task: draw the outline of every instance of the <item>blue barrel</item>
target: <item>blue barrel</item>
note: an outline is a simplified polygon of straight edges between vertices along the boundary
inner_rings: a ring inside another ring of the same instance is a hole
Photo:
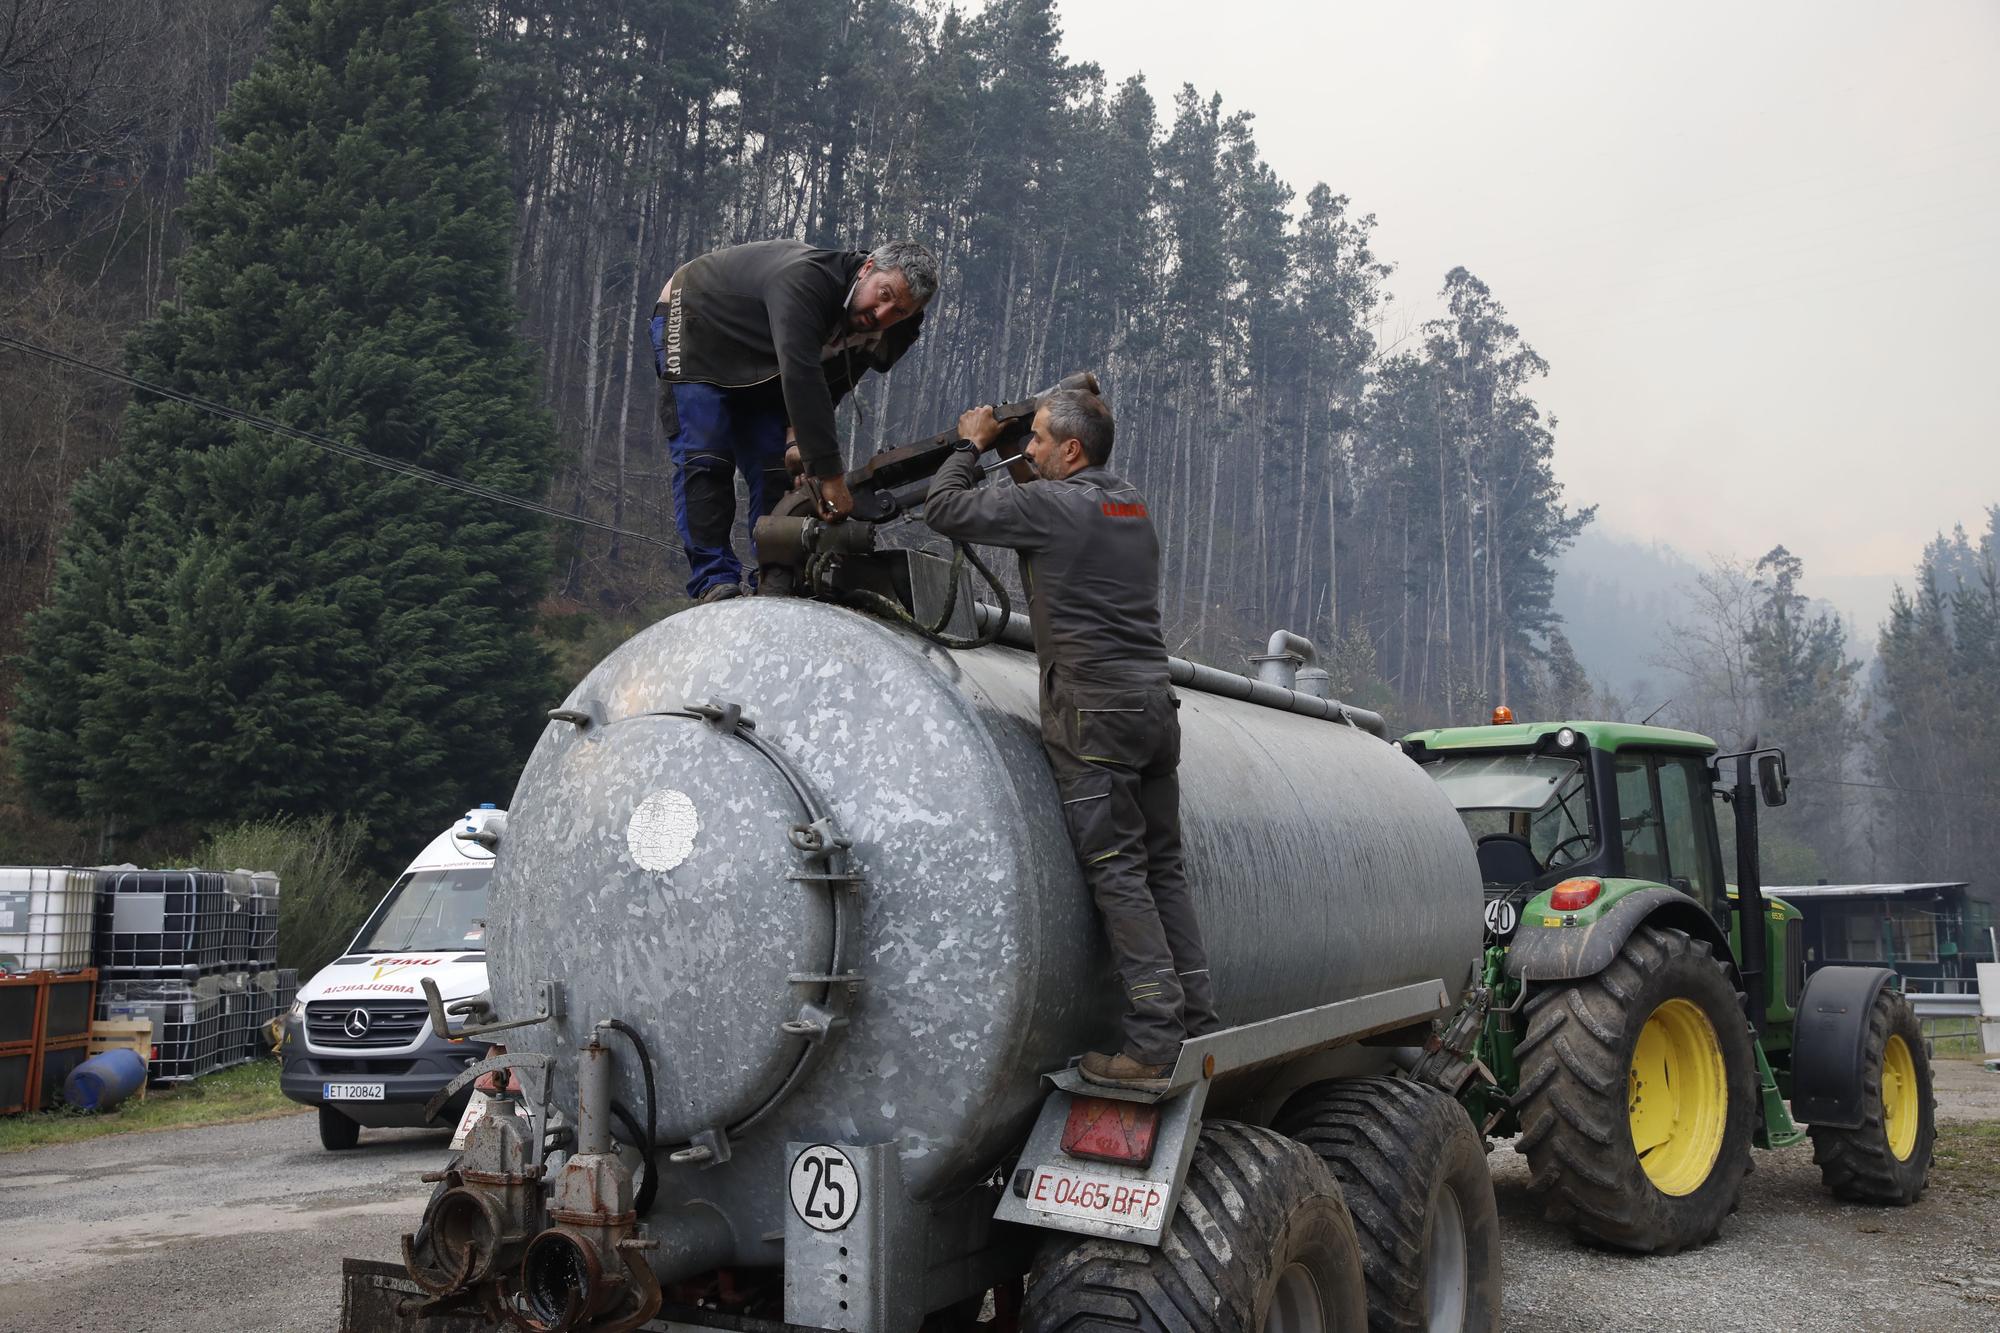
[[[71,1071],[63,1085],[64,1100],[69,1106],[82,1110],[109,1110],[137,1091],[145,1081],[147,1064],[143,1056],[131,1048],[117,1048],[102,1053],[84,1062]]]

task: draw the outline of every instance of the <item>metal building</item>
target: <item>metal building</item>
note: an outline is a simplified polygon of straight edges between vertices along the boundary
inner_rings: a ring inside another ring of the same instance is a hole
[[[1764,892],[1793,904],[1802,914],[1807,973],[1831,963],[1875,963],[1891,967],[1905,979],[1908,990],[1922,992],[1971,992],[1975,987],[1976,963],[1995,961],[1993,905],[1963,882],[1926,882],[1922,883],[1822,884],[1765,887]]]

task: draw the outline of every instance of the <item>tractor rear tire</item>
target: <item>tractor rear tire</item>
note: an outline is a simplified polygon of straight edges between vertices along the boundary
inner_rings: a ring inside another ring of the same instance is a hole
[[[1920,1022],[1906,996],[1886,988],[1878,993],[1869,1014],[1863,1066],[1863,1123],[1854,1129],[1808,1126],[1824,1185],[1841,1200],[1902,1207],[1918,1200],[1927,1186],[1936,1130],[1932,1073]]]
[[[1092,1329],[1138,1330],[1142,1333],[1297,1333],[1309,1329],[1361,1333],[1368,1319],[1361,1258],[1351,1220],[1334,1181],[1311,1150],[1268,1129],[1212,1120],[1203,1128],[1175,1214],[1160,1247],[1071,1235],[1051,1236],[1029,1272],[1020,1328],[1026,1333]]]
[[[1531,1164],[1531,1189],[1543,1198],[1546,1217],[1588,1240],[1639,1253],[1673,1253],[1710,1240],[1736,1205],[1749,1166],[1752,1125],[1758,1092],[1754,1048],[1738,992],[1708,943],[1676,929],[1641,924],[1602,973],[1588,978],[1538,986],[1527,1000],[1528,1032],[1516,1052],[1522,1076],[1514,1104],[1523,1129],[1517,1145]]]
[[[1358,1233],[1369,1298],[1369,1324],[1374,1333],[1426,1333],[1433,1330],[1498,1333],[1503,1293],[1499,1220],[1493,1186],[1480,1137],[1464,1108],[1444,1093],[1401,1077],[1335,1079],[1306,1087],[1293,1095],[1277,1118],[1276,1128],[1313,1149],[1337,1179]]]

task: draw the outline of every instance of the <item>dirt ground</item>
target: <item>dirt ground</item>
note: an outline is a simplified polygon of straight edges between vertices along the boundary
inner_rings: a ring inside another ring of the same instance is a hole
[[[180,1333],[329,1333],[337,1324],[341,1256],[393,1260],[427,1193],[417,1176],[446,1159],[444,1136],[406,1131],[369,1133],[355,1152],[328,1154],[319,1147],[311,1115],[127,1136],[0,1154],[0,1333]],[[1502,1145],[1491,1158],[1505,1231],[1506,1329],[1718,1333],[1723,1330],[1964,1331],[2000,1329],[2000,1076],[1970,1061],[1939,1061],[1935,1069],[1942,1131],[1931,1190],[1911,1209],[1884,1210],[1837,1204],[1822,1190],[1807,1146],[1758,1155],[1739,1210],[1713,1245],[1680,1256],[1643,1259],[1586,1249],[1539,1219],[1523,1159]]]
[[[1862,1331],[1923,1329],[1987,1333],[2000,1326],[2000,1076],[1972,1061],[1950,1060],[1934,1064],[1940,1135],[1931,1187],[1918,1203],[1906,1209],[1881,1209],[1838,1203],[1822,1188],[1809,1144],[1756,1154],[1740,1207],[1714,1243],[1678,1256],[1641,1258],[1586,1248],[1539,1218],[1538,1202],[1529,1195],[1527,1161],[1502,1144],[1490,1159],[1503,1223],[1506,1294],[1503,1324],[1508,1330],[1626,1330],[1643,1327],[1650,1333],[1720,1333],[1724,1330]]]

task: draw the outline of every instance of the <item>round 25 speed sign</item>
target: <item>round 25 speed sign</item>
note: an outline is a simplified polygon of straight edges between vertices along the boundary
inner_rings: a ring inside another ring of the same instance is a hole
[[[818,1144],[806,1148],[794,1159],[789,1175],[789,1195],[792,1208],[808,1226],[823,1232],[839,1231],[848,1225],[859,1207],[859,1174],[853,1163],[842,1150],[831,1145]]]

